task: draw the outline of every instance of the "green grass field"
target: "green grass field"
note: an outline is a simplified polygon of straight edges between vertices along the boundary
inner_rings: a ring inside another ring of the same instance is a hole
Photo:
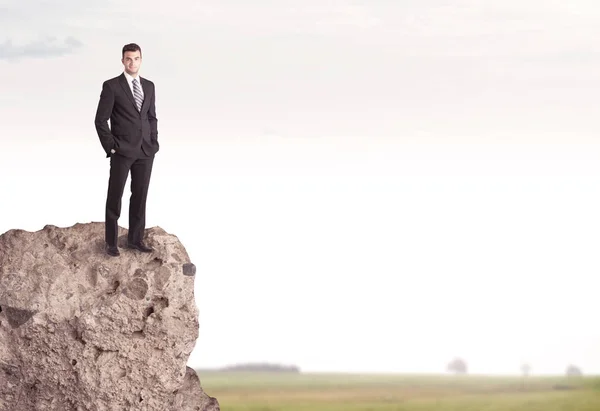
[[[199,371],[199,375],[203,388],[209,395],[218,398],[222,411],[414,411],[600,411],[600,378],[590,377],[577,379],[530,377],[523,383],[523,378],[463,376],[348,375],[344,374],[296,374],[274,373],[218,372]]]

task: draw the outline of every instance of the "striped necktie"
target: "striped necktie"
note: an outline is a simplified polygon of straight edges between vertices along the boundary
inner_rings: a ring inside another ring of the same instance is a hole
[[[135,101],[138,111],[142,111],[141,110],[143,99],[139,85],[137,79],[133,79],[133,92]]]

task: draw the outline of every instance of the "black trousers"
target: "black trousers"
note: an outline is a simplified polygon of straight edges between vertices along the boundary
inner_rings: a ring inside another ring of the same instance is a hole
[[[154,157],[140,158],[129,158],[115,153],[110,156],[110,173],[106,205],[105,224],[105,241],[110,246],[117,246],[118,232],[118,221],[121,210],[121,202],[129,172],[131,172],[131,192],[129,212],[129,222],[128,243],[137,243],[143,239],[145,227],[146,201]]]

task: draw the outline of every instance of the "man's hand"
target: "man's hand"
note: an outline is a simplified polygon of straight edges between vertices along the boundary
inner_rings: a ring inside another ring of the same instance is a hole
[[[114,97],[114,92],[110,86],[109,81],[105,81],[103,84],[99,102],[95,118],[95,126],[102,146],[107,154],[107,158],[110,155],[106,148],[115,146],[115,140],[108,123],[111,115],[115,100]]]

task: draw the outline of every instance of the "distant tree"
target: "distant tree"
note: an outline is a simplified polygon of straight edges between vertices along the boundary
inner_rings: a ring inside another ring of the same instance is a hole
[[[467,364],[466,361],[460,358],[454,358],[447,366],[448,373],[449,372],[451,372],[455,374],[466,374],[468,370]]]
[[[580,368],[576,366],[571,364],[566,369],[566,375],[569,377],[581,377],[583,374]]]
[[[526,363],[522,363],[520,369],[521,369],[521,373],[523,377],[522,382],[522,388],[525,389],[526,389],[526,381],[531,372],[531,368],[530,364]]]
[[[245,363],[241,364],[230,365],[219,369],[222,371],[235,371],[258,372],[282,372],[299,373],[300,371],[299,367],[294,365],[287,365],[267,363]]]

